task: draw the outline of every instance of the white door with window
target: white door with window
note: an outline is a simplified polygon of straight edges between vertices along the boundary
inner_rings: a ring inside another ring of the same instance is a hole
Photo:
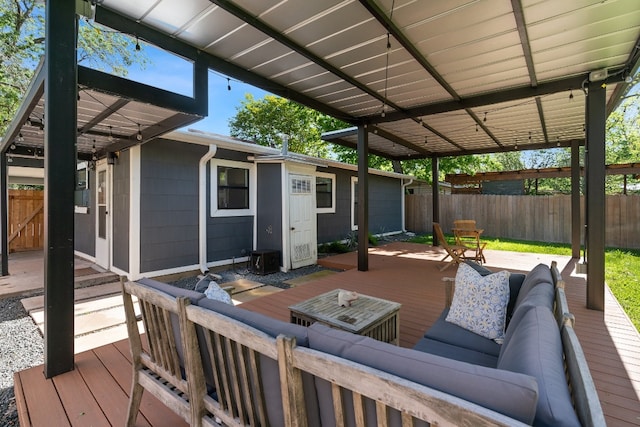
[[[111,232],[110,209],[111,194],[110,193],[110,179],[108,166],[106,162],[99,162],[96,166],[96,235],[95,256],[96,264],[106,269],[110,269],[110,240]]]
[[[294,269],[315,264],[317,260],[317,222],[315,196],[315,178],[307,175],[289,174],[289,213],[291,268]]]

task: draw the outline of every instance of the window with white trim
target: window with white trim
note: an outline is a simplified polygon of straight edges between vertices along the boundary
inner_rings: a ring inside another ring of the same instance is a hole
[[[323,173],[316,173],[316,201],[317,213],[335,213],[336,182],[335,174]]]
[[[352,230],[358,230],[358,177],[351,177],[351,226]]]
[[[214,159],[211,163],[212,190],[211,199],[211,216],[237,216],[252,215],[255,203],[253,195],[255,191],[254,174],[254,165],[247,163]]]
[[[89,170],[87,162],[77,162],[76,181],[76,185],[74,193],[74,197],[75,213],[88,213],[90,202]]]

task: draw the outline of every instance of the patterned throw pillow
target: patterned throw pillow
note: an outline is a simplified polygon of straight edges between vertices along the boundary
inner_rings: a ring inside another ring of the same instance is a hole
[[[451,306],[446,320],[481,336],[498,341],[503,339],[505,326],[507,305],[509,300],[509,271],[502,271],[485,276],[481,275],[471,267],[463,263],[459,265],[455,281],[455,290]]]

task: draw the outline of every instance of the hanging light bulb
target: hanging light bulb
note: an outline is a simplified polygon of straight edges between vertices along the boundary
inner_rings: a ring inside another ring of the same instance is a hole
[[[424,137],[424,144],[426,145],[428,142],[428,138],[426,134]]]
[[[24,138],[21,132],[20,132],[17,139],[18,142],[24,142]]]
[[[532,134],[530,130],[528,138],[530,144],[532,141]]]
[[[386,103],[383,103],[382,108],[381,116],[383,119],[386,115],[385,109],[386,107]]]
[[[142,141],[143,140],[143,136],[141,131],[140,124],[138,124],[138,131],[136,137],[136,138],[138,141]]]
[[[487,120],[487,112],[485,112],[484,115],[483,122],[486,122]]]
[[[475,131],[478,132],[479,130],[479,126],[476,122],[475,129]]]
[[[13,161],[12,157],[8,156],[7,159],[7,163],[12,163]]]
[[[136,34],[136,40],[135,49],[136,51],[140,51],[141,50],[141,46],[140,46],[138,37]]]
[[[15,150],[16,148],[16,144],[14,143],[12,143],[10,147],[11,150]]]
[[[112,131],[112,126],[109,126],[109,133],[108,140],[109,142],[113,142],[114,139]]]
[[[227,78],[227,90],[230,91],[231,91],[230,78]]]
[[[574,96],[572,92],[572,89],[570,92],[569,99],[572,100],[573,100]]]
[[[559,137],[557,137],[557,147],[560,147],[560,144]]]

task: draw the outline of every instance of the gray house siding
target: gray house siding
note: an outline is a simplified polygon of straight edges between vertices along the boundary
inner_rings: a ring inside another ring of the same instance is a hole
[[[198,198],[199,182],[198,165],[199,159],[206,153],[207,147],[191,144],[184,144],[158,139],[141,146],[141,190],[140,213],[141,217],[140,244],[140,272],[146,272],[198,264]]]
[[[279,164],[259,164],[257,167],[258,172],[257,197],[257,249],[262,250],[268,249],[282,251],[282,199],[281,170],[282,166]]]
[[[369,231],[373,234],[380,234],[402,230],[402,183],[400,179],[376,175],[369,175]]]
[[[402,230],[402,208],[401,185],[401,179],[369,174],[369,229],[372,234],[386,233]],[[333,241],[345,239],[351,231],[351,211],[352,207],[351,178],[357,175],[352,171],[331,168],[321,171],[336,174],[336,213],[319,213],[317,217],[318,231],[318,243],[328,243]]]
[[[335,213],[323,213],[317,215],[317,235],[318,243],[326,243],[345,239],[351,231],[351,177],[356,175],[353,172],[339,169],[328,168],[322,170],[322,172],[331,173],[336,175],[336,206]]]
[[[95,182],[96,176],[95,171],[91,170],[90,169],[89,174],[90,202],[90,206],[87,214],[77,213],[74,214],[74,249],[89,256],[94,257],[95,255],[95,229],[96,223],[95,210],[96,190]]]
[[[129,246],[130,228],[129,218],[130,204],[130,151],[126,150],[121,152],[115,166],[113,168],[113,204],[111,210],[113,225],[113,265],[118,268],[124,271],[129,271],[129,258],[130,250]]]

